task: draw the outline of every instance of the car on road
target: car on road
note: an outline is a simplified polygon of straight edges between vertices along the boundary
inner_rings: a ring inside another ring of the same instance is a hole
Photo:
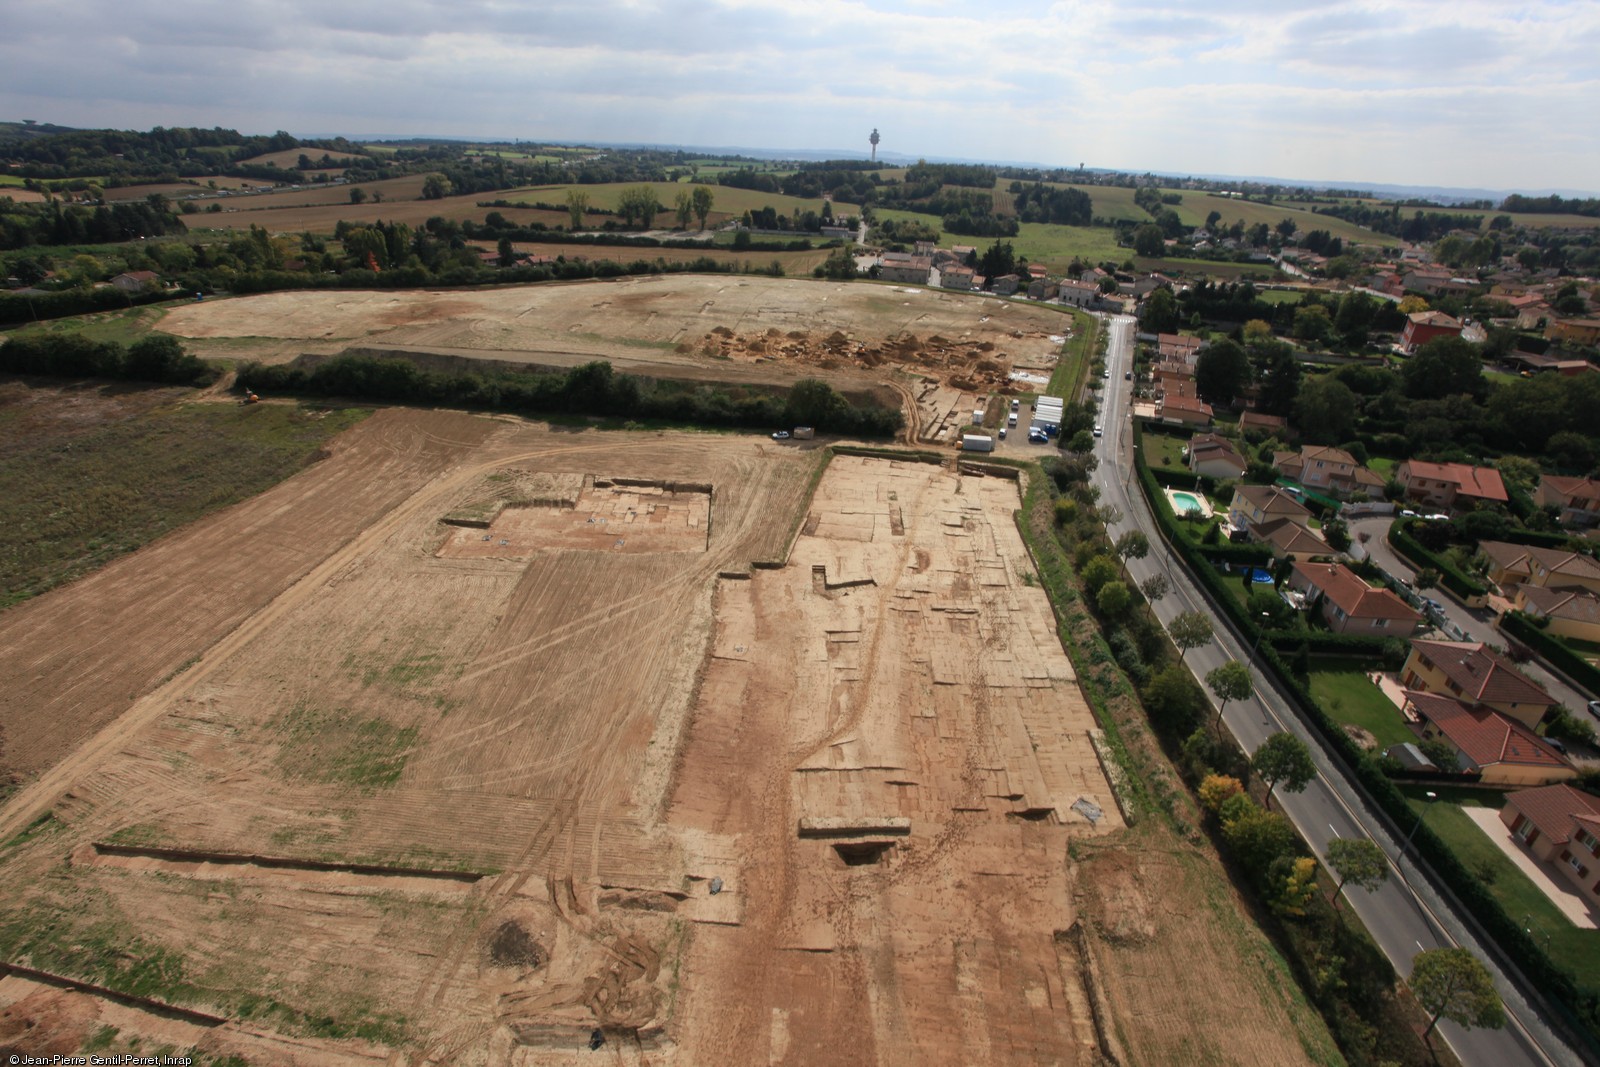
[[[1111,376],[1109,369],[1103,371],[1103,378],[1109,380]]]
[[[1588,711],[1593,715],[1600,716],[1600,700],[1592,700],[1588,702],[1587,707]]]
[[[791,435],[789,431],[778,431],[771,434],[771,439],[775,441],[781,441],[790,439]]]
[[[1103,436],[1102,425],[1096,424],[1093,428],[1092,432],[1094,437],[1098,438]]]

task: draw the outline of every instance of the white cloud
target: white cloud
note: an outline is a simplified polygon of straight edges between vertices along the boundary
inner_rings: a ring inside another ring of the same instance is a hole
[[[1203,7],[1166,0],[1027,0],[998,8],[931,0],[454,0],[233,0],[61,0],[10,9],[0,48],[0,114],[78,125],[234,125],[254,131],[441,134],[865,150],[865,133],[877,125],[885,149],[916,155],[1017,159],[1190,172],[1456,185],[1593,187],[1600,172],[1600,121],[1595,111],[1600,6],[1584,0],[1512,5],[1473,0],[1444,3],[1353,0],[1218,0]]]

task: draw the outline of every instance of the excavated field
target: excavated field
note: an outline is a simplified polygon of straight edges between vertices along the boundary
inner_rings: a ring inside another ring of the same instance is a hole
[[[855,393],[888,381],[927,440],[941,439],[986,396],[1034,389],[1007,376],[1018,367],[1049,373],[1074,322],[1060,310],[972,293],[906,287],[737,276],[679,275],[451,292],[302,292],[267,294],[176,307],[163,318],[160,329],[187,339],[198,353],[277,362],[353,349],[407,356],[440,369],[462,369],[478,359],[561,369],[602,357],[625,373],[742,385],[786,386],[801,377],[818,376]]]
[[[1018,483],[935,465],[845,456],[728,435],[575,431],[457,413],[385,410],[333,441],[326,458],[273,489],[0,616],[0,720],[31,776],[0,812],[0,1042],[35,1039],[65,1053],[103,1032],[262,1064],[537,1065],[588,1061],[596,1035],[606,1062],[633,1064],[1099,1064],[1125,1046],[1158,1052],[1168,1031],[1205,1031],[1185,1049],[1226,1049],[1235,1024],[1209,1018],[1211,984],[1228,988],[1230,1009],[1254,1010],[1254,961],[1231,956],[1217,919],[1151,924],[1133,898],[1163,891],[1166,867],[1126,853],[1132,889],[1085,902],[1069,845],[1116,850],[1123,820],[1090,740],[1095,726],[1014,523]],[[1139,983],[1181,959],[1188,982],[1144,1013]],[[1265,1032],[1244,1062],[1302,1063],[1293,1041]],[[1143,921],[1128,953],[1103,931]],[[1209,934],[1217,952],[1185,958]]]

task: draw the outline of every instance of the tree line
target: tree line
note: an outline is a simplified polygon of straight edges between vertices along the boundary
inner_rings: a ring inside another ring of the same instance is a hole
[[[253,391],[382,400],[409,403],[437,403],[524,414],[591,415],[743,427],[810,425],[821,431],[870,438],[890,437],[904,425],[900,411],[875,405],[856,406],[826,383],[812,378],[795,383],[784,396],[772,391],[655,380],[615,373],[609,362],[596,361],[561,372],[485,373],[440,373],[428,371],[407,360],[343,354],[309,369],[298,366],[249,363],[239,368],[239,386]]]
[[[186,351],[177,339],[166,335],[147,335],[126,348],[116,341],[98,342],[78,334],[37,333],[10,336],[0,347],[0,371],[14,374],[77,378],[106,378],[156,383],[192,385],[210,384],[217,374],[210,366]]]

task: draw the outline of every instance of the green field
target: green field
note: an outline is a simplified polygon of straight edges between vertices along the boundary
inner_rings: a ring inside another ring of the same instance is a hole
[[[144,389],[122,385],[28,386],[16,381],[0,392],[0,484],[0,609],[87,573],[179,526],[266,489],[306,465],[326,440],[368,415],[364,409],[319,409],[276,404],[242,407],[234,403],[186,403],[191,389]],[[78,422],[48,417],[57,389],[75,397]]]
[[[20,187],[24,186],[26,180],[20,176],[8,174],[0,174],[0,186],[7,186]]]
[[[1360,727],[1372,734],[1381,750],[1396,744],[1417,741],[1416,735],[1406,726],[1401,712],[1362,671],[1311,671],[1310,688],[1315,701],[1329,716],[1342,724]]]
[[[657,224],[670,225],[669,217],[677,196],[684,188],[681,183],[668,182],[630,183],[572,184],[515,188],[494,194],[496,199],[564,205],[568,190],[577,190],[587,195],[589,207],[616,210],[624,190],[640,185],[649,185],[666,209],[657,220]],[[819,198],[807,199],[721,186],[709,186],[713,196],[712,217],[742,214],[745,210],[757,210],[769,206],[785,216],[795,210],[821,212],[825,202]],[[856,210],[850,205],[837,205],[836,210],[842,214],[855,214]]]
[[[1303,298],[1303,292],[1289,290],[1263,290],[1258,292],[1257,297],[1267,303],[1276,305],[1300,303]]]
[[[1294,218],[1301,233],[1319,228],[1349,242],[1380,245],[1394,243],[1395,239],[1334,217],[1318,215],[1305,208],[1286,203],[1264,204],[1192,190],[1162,189],[1162,193],[1174,193],[1182,197],[1181,203],[1170,206],[1186,226],[1202,226],[1211,211],[1220,212],[1222,225],[1230,225],[1238,219],[1248,228],[1262,221],[1273,227],[1285,217]],[[1135,189],[1122,187],[1060,183],[1045,183],[1053,187],[1078,189],[1090,195],[1094,216],[1111,220],[1151,221],[1152,216],[1134,202]],[[1012,179],[1001,177],[996,189],[1007,189]]]
[[[1183,258],[1150,258],[1133,256],[1132,249],[1117,245],[1115,229],[1107,227],[1084,227],[1037,223],[1021,223],[1017,236],[999,239],[1011,243],[1017,255],[1031,262],[1042,262],[1054,273],[1063,274],[1074,258],[1091,263],[1113,262],[1121,264],[1132,260],[1137,271],[1197,274],[1233,278],[1247,275],[1264,280],[1282,276],[1274,265],[1225,262]],[[972,245],[982,250],[998,239],[949,233],[942,230],[940,217],[927,214],[893,209],[876,209],[876,216],[885,219],[903,219],[921,222],[939,231],[939,244],[945,248],[956,244]]]

